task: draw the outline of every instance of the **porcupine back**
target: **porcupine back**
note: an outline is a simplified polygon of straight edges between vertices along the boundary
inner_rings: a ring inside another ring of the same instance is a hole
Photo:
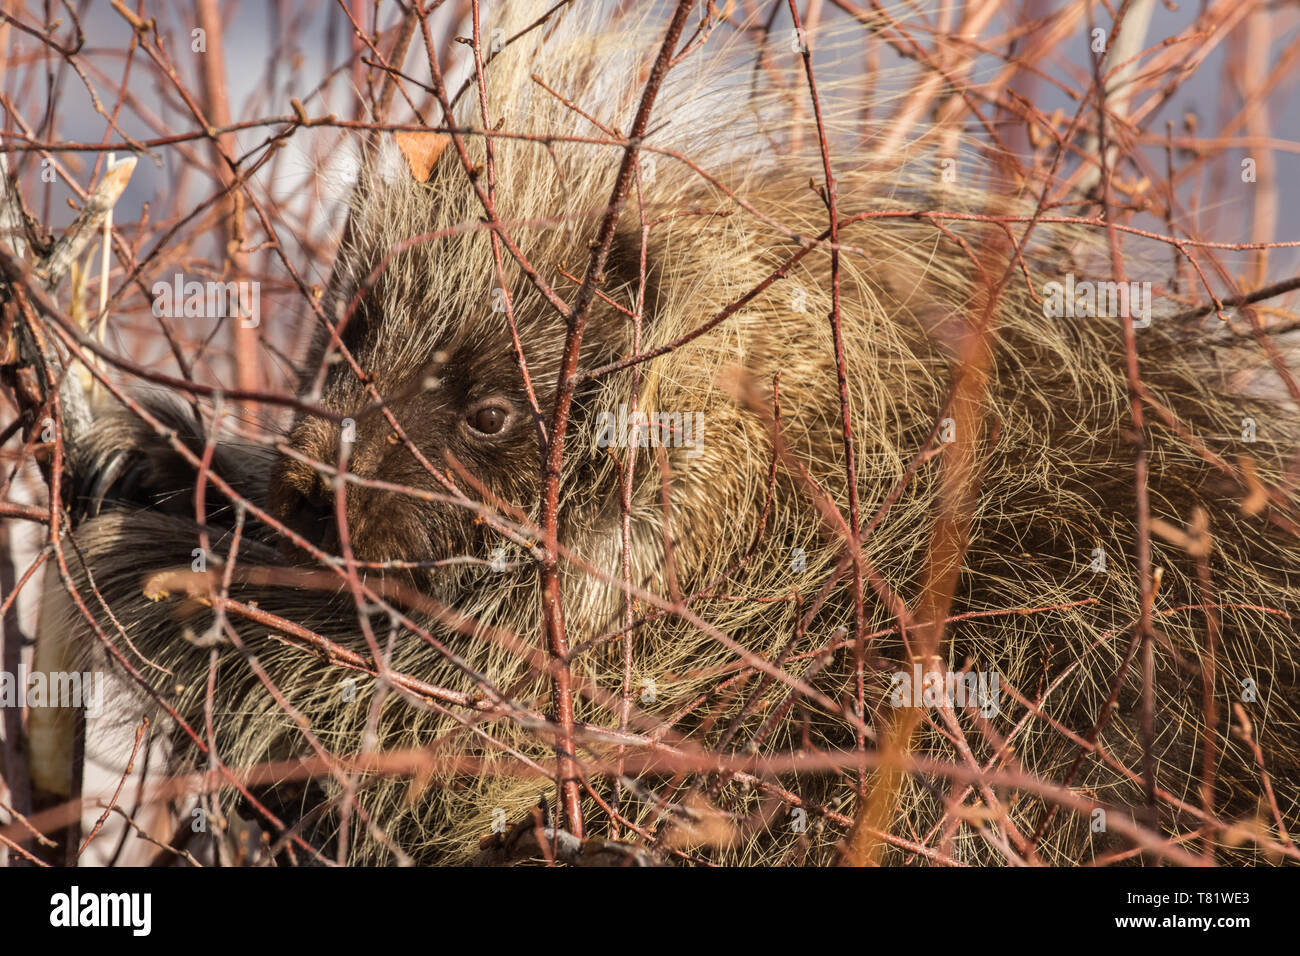
[[[537,520],[537,435],[526,431],[510,452],[450,461],[426,422],[457,376],[519,383],[505,314],[492,310],[494,288],[507,287],[539,407],[553,405],[565,325],[506,250],[501,283],[480,207],[456,146],[444,150],[427,181],[363,171],[339,268],[341,306],[361,294],[342,338],[367,380],[337,360],[315,401],[357,424],[346,507],[352,548],[361,561],[449,561],[431,570],[366,572],[367,584],[413,587],[429,601],[393,601],[424,634],[381,612],[369,617],[393,671],[447,692],[442,696],[387,687],[314,652],[290,630],[227,612],[244,648],[218,644],[212,714],[219,757],[232,768],[314,753],[300,726],[254,674],[249,653],[311,729],[315,744],[334,754],[425,748],[437,759],[478,758],[478,771],[361,777],[349,841],[353,862],[466,860],[503,811],[512,822],[553,791],[554,739],[537,725],[549,706],[550,682],[526,651],[545,647],[530,527],[499,500]],[[580,760],[613,760],[617,745],[593,728],[618,728],[624,681],[621,486],[628,455],[635,455],[629,531],[634,607],[631,732],[680,747],[768,753],[853,747],[850,723],[810,702],[783,709],[789,688],[761,677],[710,629],[799,675],[838,703],[853,697],[852,611],[840,535],[816,505],[821,494],[847,515],[844,444],[831,329],[831,256],[823,244],[714,329],[636,367],[601,376],[579,389],[567,439],[561,503],[564,608],[576,683]],[[1048,319],[1017,272],[999,298],[991,336],[977,503],[943,654],[951,667],[999,673],[1004,691],[993,729],[1009,739],[1017,766],[1061,783],[1078,746],[1006,693],[1012,687],[1069,731],[1085,736],[1101,713],[1130,648],[1138,607],[1132,435],[1119,319]],[[623,211],[605,282],[584,337],[583,370],[677,341],[764,280],[827,228],[817,136],[718,36],[676,65],[657,102],[639,188]],[[855,220],[840,230],[841,319],[863,523],[885,511],[864,544],[872,569],[908,603],[917,597],[938,509],[943,446],[894,494],[915,456],[929,449],[957,368],[953,344],[979,320],[977,263],[990,236],[979,223],[882,216]],[[542,279],[572,303],[623,152],[612,137],[534,82],[532,74],[607,126],[628,129],[663,26],[624,20],[596,28],[573,13],[508,45],[487,67],[489,121],[506,135],[492,137],[497,215]],[[1234,819],[1259,813],[1258,771],[1247,745],[1227,733],[1226,714],[1248,677],[1259,686],[1249,709],[1284,811],[1294,819],[1297,794],[1294,647],[1297,545],[1264,513],[1243,514],[1240,491],[1157,418],[1147,417],[1152,514],[1181,528],[1199,505],[1209,514],[1215,548],[1209,559],[1219,611],[1217,811]],[[208,632],[210,608],[175,589],[159,600],[158,572],[191,566],[194,469],[127,413],[104,411],[101,429],[73,456],[86,488],[109,485],[100,511],[74,533],[111,618],[92,602],[107,637],[194,728],[202,728],[211,652],[187,637]],[[757,785],[646,774],[619,812],[671,845],[719,862],[827,861],[856,805],[851,773],[760,776]],[[1249,357],[1228,345],[1209,354],[1199,327],[1157,321],[1137,333],[1143,382],[1195,437],[1228,462],[1248,450],[1262,482],[1278,486],[1296,439],[1293,413],[1232,392],[1228,376]],[[1206,622],[1187,551],[1156,539],[1157,785],[1196,806]],[[850,114],[836,109],[832,43],[818,47],[841,220],[872,211],[1031,212],[1033,203],[937,183],[933,156],[872,156]],[[338,426],[301,416],[286,439],[301,457],[272,464],[266,447],[222,445],[212,468],[258,507],[288,516],[337,460]],[[351,592],[255,581],[236,572],[229,596],[370,657]],[[602,448],[602,414],[624,407],[704,416],[699,448]],[[867,722],[887,724],[892,672],[911,668],[891,610],[869,589]],[[1070,272],[1099,278],[1095,237],[1040,223],[1023,254],[1037,287]],[[340,779],[326,775],[316,787],[284,786],[263,795],[284,815],[308,814],[316,843],[335,836]],[[1115,762],[1138,772],[1138,666],[1132,665],[1099,744]],[[916,777],[906,782],[892,834],[910,841],[940,821],[947,780]],[[251,515],[244,528],[236,568],[321,569]],[[1049,863],[1082,860],[1112,846],[1072,813],[1058,814],[1038,849]],[[1111,806],[1137,807],[1142,786],[1093,756],[1070,786]],[[683,821],[703,804],[691,790],[744,821],[729,845],[694,847]],[[228,556],[234,512],[221,494],[208,490],[214,574]],[[436,482],[372,406],[379,393],[410,440],[457,488]],[[950,850],[960,860],[1001,859],[978,834],[963,827]],[[1021,833],[1033,833],[1045,805],[1024,797],[1010,811]],[[480,186],[489,178],[482,135],[462,137]],[[204,432],[178,412],[158,410],[196,452]],[[924,724],[916,751],[953,759],[951,744]],[[794,795],[815,822],[800,834],[777,792]],[[458,108],[458,126],[483,128],[473,89]],[[511,5],[507,36],[539,15],[530,5]],[[661,610],[677,591],[704,625]],[[585,798],[589,831],[608,834],[607,814]],[[309,384],[328,343],[319,336],[303,369]],[[982,763],[994,755],[965,716],[961,719]],[[1256,443],[1239,446],[1242,417],[1262,423]],[[661,818],[654,795],[696,808]],[[837,581],[804,628],[797,624],[833,575]],[[375,481],[421,488],[427,500],[389,492]],[[178,735],[177,765],[204,764]],[[637,310],[643,221],[646,232],[643,307]],[[492,711],[485,685],[498,689],[511,705]],[[780,456],[771,436],[779,389]],[[1108,557],[1105,574],[1091,569],[1097,547]],[[492,521],[522,529],[511,543]],[[608,800],[607,777],[588,780]]]

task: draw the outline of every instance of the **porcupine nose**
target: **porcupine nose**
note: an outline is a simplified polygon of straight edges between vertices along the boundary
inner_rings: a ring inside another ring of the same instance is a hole
[[[296,491],[284,510],[284,523],[290,530],[321,550],[331,552],[337,549],[338,539],[334,493],[320,476],[316,476],[309,490],[305,493]]]

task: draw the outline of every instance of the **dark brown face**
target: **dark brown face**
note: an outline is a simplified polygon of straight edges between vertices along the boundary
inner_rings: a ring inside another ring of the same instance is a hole
[[[458,493],[473,502],[491,502],[493,498],[528,513],[536,496],[539,470],[538,431],[507,334],[458,335],[434,349],[427,362],[400,365],[362,335],[349,336],[374,390],[364,385],[346,361],[334,364],[319,404],[347,420],[342,425],[314,416],[301,416],[288,439],[297,456],[282,458],[271,485],[274,513],[290,528],[327,552],[338,553],[340,540],[335,476],[311,463],[335,467],[346,450],[348,473],[355,478],[346,482],[344,515],[347,537],[358,561],[429,561],[461,555],[486,559],[500,537],[486,528],[472,506],[456,499]],[[397,422],[409,445],[376,405],[376,391]]]

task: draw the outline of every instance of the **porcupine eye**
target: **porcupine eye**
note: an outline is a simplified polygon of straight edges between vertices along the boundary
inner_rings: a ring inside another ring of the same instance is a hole
[[[495,435],[503,431],[510,417],[509,408],[499,404],[489,404],[478,408],[468,414],[466,420],[469,426],[473,431],[483,435]]]

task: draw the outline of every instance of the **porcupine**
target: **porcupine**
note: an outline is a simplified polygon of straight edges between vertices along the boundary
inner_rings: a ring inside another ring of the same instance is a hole
[[[296,624],[361,656],[358,670],[319,653],[294,631],[229,607],[216,633],[206,584],[187,597],[183,574],[200,542],[193,497],[197,469],[166,437],[169,433],[201,457],[210,425],[167,403],[150,404],[163,433],[126,410],[100,409],[99,428],[69,455],[79,507],[74,571],[108,641],[202,737],[209,676],[216,752],[233,769],[297,757],[424,748],[435,758],[478,758],[472,769],[356,777],[348,856],[353,862],[464,862],[501,817],[515,822],[554,793],[555,737],[538,726],[551,701],[537,563],[541,444],[556,396],[567,324],[542,288],[572,306],[625,150],[621,147],[663,25],[630,21],[593,29],[569,11],[495,54],[485,69],[491,137],[459,133],[423,176],[361,171],[326,313],[343,323],[338,343],[320,329],[303,362],[303,398],[331,415],[298,414],[280,452],[253,443],[219,442],[210,471],[302,538],[290,539],[206,483],[210,579],[219,589],[238,521],[241,539],[228,599]],[[567,427],[559,512],[562,603],[574,674],[578,763],[636,755],[648,735],[677,747],[763,755],[853,750],[854,612],[844,538],[825,505],[847,517],[846,449],[832,327],[832,263],[820,142],[813,122],[710,39],[674,67],[663,87],[581,342],[580,373],[650,352],[658,355],[581,381]],[[1142,763],[1139,662],[1129,658],[1139,609],[1132,426],[1121,321],[1047,316],[1040,289],[1068,273],[1112,280],[1097,236],[1080,228],[1040,222],[1018,252],[1032,281],[1007,280],[991,317],[979,433],[943,435],[961,339],[979,325],[978,272],[990,234],[977,220],[863,215],[905,209],[1032,214],[1033,196],[1004,198],[938,181],[934,155],[875,156],[852,122],[826,117],[839,208],[838,306],[866,567],[906,603],[918,596],[941,502],[943,457],[968,441],[978,460],[978,490],[941,657],[953,671],[968,663],[1042,706],[1038,717],[1004,692],[994,726],[1013,748],[993,763],[1022,768],[1110,807],[1140,807]],[[1294,612],[1300,551],[1283,527],[1295,498],[1244,511],[1240,483],[1212,464],[1248,452],[1259,483],[1280,489],[1298,435],[1293,412],[1270,399],[1240,394],[1230,377],[1254,355],[1226,340],[1212,350],[1198,321],[1157,319],[1136,333],[1142,381],[1185,433],[1149,413],[1143,430],[1152,516],[1181,529],[1203,508],[1213,535],[1209,562],[1218,617],[1215,811],[1228,820],[1261,814],[1255,755],[1228,728],[1244,680],[1258,688],[1247,707],[1283,812],[1294,820],[1298,794]],[[623,781],[619,833],[664,855],[729,862],[831,861],[858,803],[852,770],[701,777],[661,770]],[[1155,537],[1156,786],[1198,807],[1207,623],[1194,555]],[[866,584],[866,725],[887,725],[894,673],[912,667],[892,604]],[[330,856],[343,818],[340,779],[324,773],[314,783],[262,788],[258,795]],[[943,816],[948,780],[917,773],[905,779],[884,860],[900,863]],[[1091,832],[1089,817],[1068,809],[1051,817],[1036,851],[1048,863],[1078,862],[1129,844]],[[354,594],[304,543],[338,555],[345,539],[364,579],[425,633]],[[622,442],[620,410],[676,414],[661,443]],[[809,683],[843,712],[795,692],[719,641],[717,632]],[[478,192],[490,183],[498,220],[540,281],[503,245],[499,278]],[[1004,859],[977,826],[961,827],[946,851],[963,861]],[[1032,835],[1052,802],[999,790],[1019,831]],[[690,823],[711,803],[738,824],[730,840],[693,839]],[[379,690],[361,612],[393,672],[423,683]],[[1092,755],[1066,780],[1081,747],[1119,679],[1121,691]],[[919,730],[915,753],[954,757],[938,719]],[[346,536],[336,520],[335,471],[347,427]],[[79,647],[118,674],[121,665],[73,614]],[[610,835],[609,814],[584,790],[587,835]],[[457,129],[484,128],[473,87],[455,109]],[[185,735],[175,733],[175,767],[207,766]],[[762,288],[703,335],[689,334],[755,288]],[[522,3],[505,26],[510,37],[540,12]],[[606,769],[584,781],[607,803],[614,798]],[[595,732],[619,726],[628,687],[631,738]],[[627,512],[631,587],[623,586],[623,513]],[[962,716],[982,764],[995,752]],[[1261,423],[1253,445],[1240,444],[1242,418]],[[250,655],[286,699],[265,690]],[[625,620],[634,620],[625,675]],[[316,569],[311,587],[290,575]],[[1238,858],[1261,857],[1247,840]]]

